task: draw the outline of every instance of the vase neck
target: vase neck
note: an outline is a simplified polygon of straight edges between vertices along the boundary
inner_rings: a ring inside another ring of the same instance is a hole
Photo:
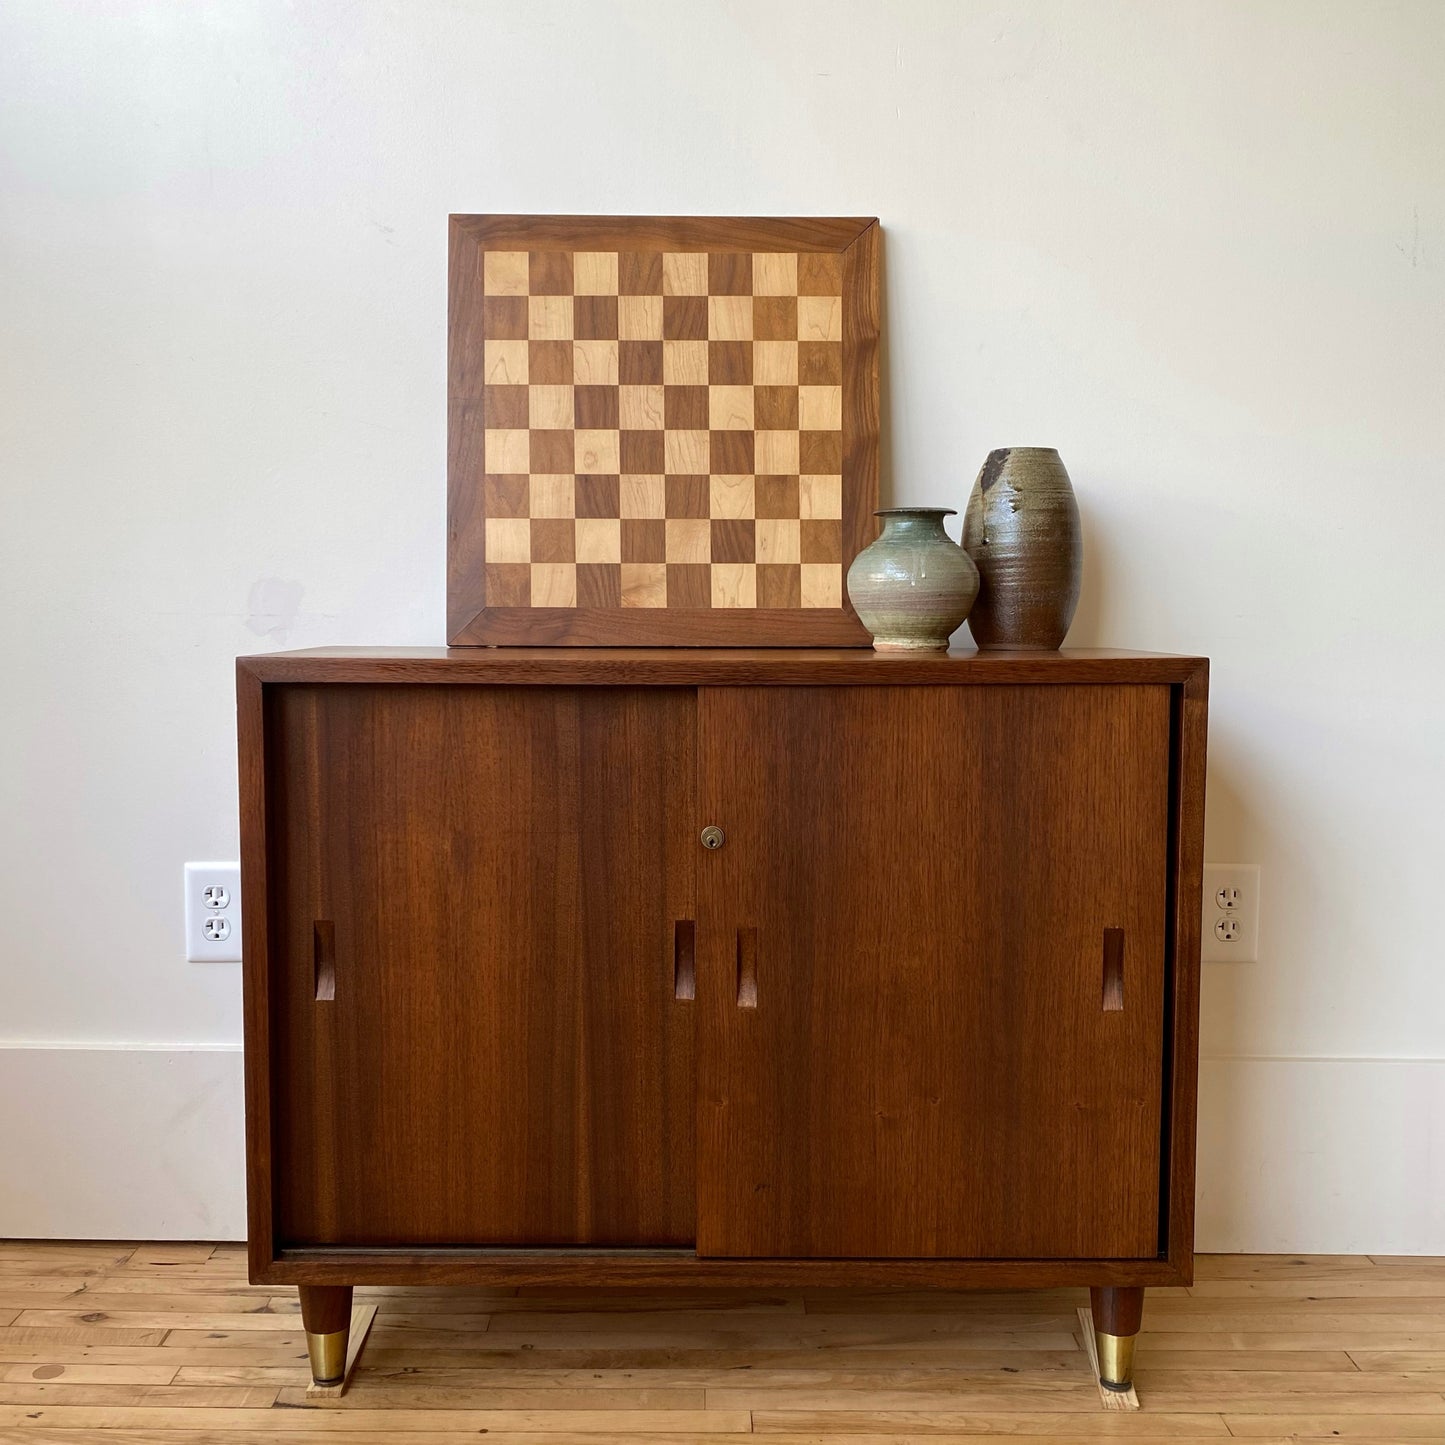
[[[944,526],[944,517],[949,513],[937,510],[921,510],[914,512],[896,513],[882,517],[884,538],[927,537],[947,536]]]

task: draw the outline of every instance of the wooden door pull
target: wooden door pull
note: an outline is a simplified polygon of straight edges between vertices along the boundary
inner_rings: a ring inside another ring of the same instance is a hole
[[[335,935],[334,922],[327,920],[319,920],[314,923],[313,953],[315,996],[316,1001],[333,1001],[335,997]]]
[[[753,928],[742,928],[737,931],[737,1007],[747,1009],[756,1009],[758,1005],[758,992],[756,972],[756,940],[757,930]]]
[[[1124,930],[1117,928],[1105,928],[1103,932],[1103,955],[1102,1006],[1104,1011],[1122,1011],[1124,1007]]]
[[[695,923],[691,920],[677,920],[674,927],[674,997],[678,1000],[692,1001],[695,996]]]

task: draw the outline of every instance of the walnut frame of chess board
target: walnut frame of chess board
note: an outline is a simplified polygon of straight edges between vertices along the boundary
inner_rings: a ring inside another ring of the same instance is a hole
[[[846,599],[846,567],[876,533],[879,475],[879,232],[874,218],[668,218],[453,215],[450,220],[448,463],[448,641],[452,645],[868,646],[870,639]]]

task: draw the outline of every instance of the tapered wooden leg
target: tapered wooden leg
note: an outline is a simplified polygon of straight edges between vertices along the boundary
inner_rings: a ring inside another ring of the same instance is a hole
[[[1140,1328],[1144,1295],[1143,1287],[1091,1287],[1091,1310],[1099,1361],[1100,1383],[1107,1389],[1123,1393],[1131,1387],[1135,1341]]]
[[[348,1350],[353,1291],[351,1286],[303,1286],[299,1287],[301,1310],[313,1380],[316,1385],[339,1384],[344,1377]]]

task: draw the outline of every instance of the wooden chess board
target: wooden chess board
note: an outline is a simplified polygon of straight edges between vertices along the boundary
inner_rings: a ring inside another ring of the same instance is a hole
[[[877,223],[860,221],[617,220],[602,218],[453,217],[450,320],[449,633],[452,644],[514,642],[758,645],[867,644],[843,588],[847,564],[869,537],[877,493]]]

